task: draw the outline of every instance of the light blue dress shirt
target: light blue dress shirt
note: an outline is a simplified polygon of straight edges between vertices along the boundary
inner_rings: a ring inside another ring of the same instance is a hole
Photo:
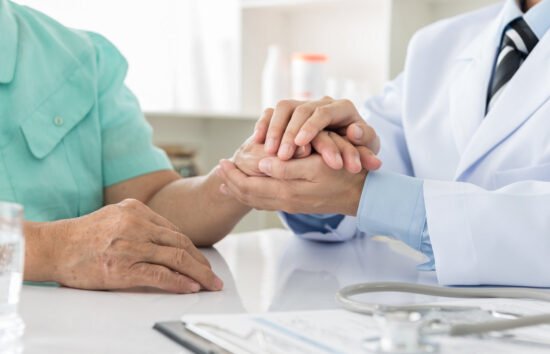
[[[429,258],[428,262],[420,266],[419,269],[430,270],[434,268],[434,258],[427,224],[425,204],[423,193],[423,179],[401,175],[385,171],[369,172],[364,186],[358,211],[357,224],[360,231],[370,235],[382,234],[393,237],[404,242],[411,247],[423,253]],[[524,14],[515,0],[508,0],[504,8],[504,22],[508,23],[517,18],[522,16],[540,40],[550,28],[550,0],[544,0]],[[332,233],[343,219],[343,215],[297,215],[283,214],[284,219],[289,227],[298,235],[317,231],[320,235]],[[314,239],[321,241],[340,241],[321,236]]]

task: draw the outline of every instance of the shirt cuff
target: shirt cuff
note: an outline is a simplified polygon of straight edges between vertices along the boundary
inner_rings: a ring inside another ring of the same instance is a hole
[[[383,171],[375,171],[368,174],[363,190],[358,211],[358,228],[368,235],[380,235],[389,236],[402,241],[414,249],[422,252],[426,251],[427,234],[426,227],[426,213],[423,192],[423,183],[421,179]]]
[[[337,228],[344,218],[344,215],[321,215],[317,214],[313,215],[303,214],[294,214],[282,213],[282,217],[286,222],[289,228],[290,228],[298,235],[311,232],[324,233],[330,233]]]

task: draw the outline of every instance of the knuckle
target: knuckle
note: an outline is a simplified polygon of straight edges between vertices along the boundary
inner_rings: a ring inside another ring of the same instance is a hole
[[[332,139],[333,140],[339,140],[340,136],[336,133],[332,131],[328,131],[327,133],[328,137]]]
[[[354,108],[355,106],[353,102],[349,99],[342,99],[338,101],[340,102],[338,103],[340,103],[345,106],[349,107],[353,107]]]
[[[142,204],[141,202],[136,199],[131,198],[127,198],[120,202],[120,206],[125,209],[135,209],[141,206]]]
[[[149,275],[156,283],[160,283],[164,282],[166,275],[162,268],[159,267],[155,267],[149,270]]]
[[[123,213],[120,218],[118,222],[118,225],[121,230],[127,230],[132,229],[136,226],[137,222],[137,219],[131,214],[127,213]]]
[[[105,215],[110,215],[115,216],[119,214],[121,210],[121,208],[120,203],[116,204],[113,204],[107,205],[102,208],[101,207],[100,213],[104,214]]]
[[[264,128],[266,126],[266,122],[262,119],[258,120],[255,124],[255,130],[257,130],[261,128]]]
[[[315,109],[314,113],[317,115],[321,117],[326,116],[329,114],[330,110],[328,107],[325,106],[321,106],[316,108]]]
[[[118,267],[120,263],[118,257],[115,256],[111,254],[105,254],[100,257],[99,262],[103,269],[106,274],[112,274]]]
[[[346,146],[345,150],[348,155],[354,157],[352,158],[359,157],[359,152],[357,148],[351,145],[346,145]]]
[[[178,241],[181,247],[185,249],[194,248],[194,245],[189,238],[182,234],[178,234]]]
[[[177,251],[175,255],[174,260],[173,260],[175,265],[177,266],[185,269],[186,268],[188,264],[188,260],[187,253],[183,251]]]
[[[108,247],[112,250],[117,251],[121,250],[126,249],[129,247],[128,243],[124,239],[116,237],[112,239],[111,239],[108,245]],[[110,255],[108,256],[112,256],[114,255]]]
[[[276,105],[275,109],[276,111],[281,110],[286,110],[291,108],[292,104],[289,100],[280,100]]]
[[[281,176],[282,179],[288,179],[289,175],[289,170],[286,164],[282,164],[277,163],[273,164],[272,169],[274,172],[274,174]]]
[[[304,104],[299,106],[293,111],[297,114],[303,116],[309,115],[311,113],[311,109],[306,105]]]

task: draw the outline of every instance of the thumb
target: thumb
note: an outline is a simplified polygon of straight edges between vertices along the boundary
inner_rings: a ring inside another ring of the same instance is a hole
[[[362,122],[357,122],[350,125],[346,128],[346,136],[350,142],[357,146],[364,146],[368,148],[376,154],[380,151],[380,141],[374,129],[365,122],[361,121]]]

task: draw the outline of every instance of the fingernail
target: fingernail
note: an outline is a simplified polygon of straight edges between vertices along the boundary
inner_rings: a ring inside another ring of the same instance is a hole
[[[336,164],[340,167],[343,166],[343,161],[341,155],[338,153],[337,152],[334,156],[334,160]]]
[[[272,168],[272,164],[270,160],[268,159],[264,159],[259,162],[259,170],[267,175],[271,175]]]
[[[299,145],[303,145],[310,142],[313,139],[312,134],[309,133],[305,131],[300,131],[296,137],[295,139],[295,143]]]
[[[223,289],[223,287],[224,285],[222,280],[216,277],[214,281],[214,284],[215,290],[219,290]]]
[[[290,144],[285,144],[287,143],[283,144],[279,150],[278,156],[283,159],[287,159],[292,157],[292,148]]]
[[[265,147],[268,153],[269,152],[275,152],[277,149],[277,145],[276,147],[277,140],[274,138],[269,138],[266,143]]]
[[[191,290],[194,294],[195,293],[200,291],[201,287],[198,283],[192,283],[191,286]]]
[[[362,138],[363,136],[363,131],[358,125],[354,125],[353,132],[353,137],[358,140]]]

